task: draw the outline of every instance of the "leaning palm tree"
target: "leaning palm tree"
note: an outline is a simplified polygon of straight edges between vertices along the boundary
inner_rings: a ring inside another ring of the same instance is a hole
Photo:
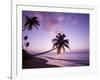
[[[42,53],[39,53],[32,56],[35,56],[45,54],[54,50],[57,49],[57,53],[60,54],[61,52],[61,50],[62,48],[65,53],[65,48],[66,46],[69,50],[70,49],[69,44],[69,40],[64,38],[66,37],[65,34],[58,33],[56,36],[57,37],[52,40],[53,46],[54,47],[50,50]]]
[[[37,29],[38,29],[38,26],[40,26],[39,22],[37,17],[34,16],[30,18],[27,16],[25,16],[26,20],[26,21],[23,27],[22,31],[27,30],[25,29],[32,30],[33,27]]]

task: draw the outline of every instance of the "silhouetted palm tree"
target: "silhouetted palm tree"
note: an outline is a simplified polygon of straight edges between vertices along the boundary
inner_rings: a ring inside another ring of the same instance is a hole
[[[61,52],[61,50],[62,48],[65,53],[65,47],[69,48],[70,50],[69,44],[69,40],[67,39],[63,39],[66,37],[65,34],[58,33],[58,35],[56,36],[57,37],[52,40],[53,44],[53,49],[56,48],[57,48],[57,53],[60,54]]]
[[[24,16],[26,17],[26,21],[23,27],[22,31],[26,30],[24,29],[32,30],[33,27],[37,29],[38,29],[38,26],[40,26],[38,19],[38,18],[34,16],[30,18],[28,16]]]
[[[28,38],[28,36],[26,36],[25,35],[24,40],[27,40]]]
[[[27,49],[30,44],[28,41],[25,46],[26,46]]]
[[[33,27],[37,29],[38,29],[38,26],[40,26],[39,22],[37,17],[34,16],[30,18],[27,16],[25,16],[26,20],[26,21],[22,29],[23,32],[25,29],[32,30]],[[24,39],[26,41],[28,38],[28,36],[25,36]],[[25,46],[25,42],[24,43]],[[22,47],[23,49],[23,46]]]
[[[27,48],[29,46],[29,42],[27,42],[26,45]]]
[[[25,36],[23,41],[23,45],[22,47],[23,49],[26,43],[27,38],[28,40],[28,36]]]
[[[52,40],[53,44],[53,48],[51,50],[41,53],[39,53],[32,56],[34,56],[41,55],[52,51],[56,49],[57,49],[57,53],[60,54],[61,53],[61,49],[63,49],[63,51],[65,51],[65,47],[69,48],[70,50],[69,44],[69,40],[67,39],[63,39],[66,37],[65,34],[58,33],[56,36],[57,37]]]

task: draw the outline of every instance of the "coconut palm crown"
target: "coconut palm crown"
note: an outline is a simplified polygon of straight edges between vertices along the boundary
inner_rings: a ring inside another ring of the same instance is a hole
[[[26,20],[26,21],[23,27],[22,31],[26,30],[24,29],[32,30],[33,27],[37,29],[38,29],[38,26],[40,26],[39,22],[37,17],[34,16],[30,18],[27,16],[25,16]]]
[[[65,53],[65,48],[66,46],[69,50],[70,49],[69,44],[69,40],[64,38],[66,37],[65,34],[58,33],[56,36],[57,37],[52,40],[53,44],[53,49],[56,48],[57,49],[57,53],[60,54],[61,52],[62,49]]]

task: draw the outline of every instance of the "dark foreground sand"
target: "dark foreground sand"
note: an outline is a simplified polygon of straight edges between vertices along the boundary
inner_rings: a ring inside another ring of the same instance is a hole
[[[55,67],[59,67],[61,66],[54,65],[46,64],[48,61],[42,58],[37,57],[33,56],[29,59],[23,59],[22,65],[23,63],[22,68],[25,69],[38,68],[42,68]]]

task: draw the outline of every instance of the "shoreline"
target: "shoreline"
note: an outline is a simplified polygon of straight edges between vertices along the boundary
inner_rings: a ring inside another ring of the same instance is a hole
[[[36,57],[33,56],[33,57],[29,59],[23,60],[22,65],[22,69],[26,69],[35,68],[48,68],[51,67],[49,68],[54,67],[61,67],[56,65],[45,64],[49,61],[42,58]]]

